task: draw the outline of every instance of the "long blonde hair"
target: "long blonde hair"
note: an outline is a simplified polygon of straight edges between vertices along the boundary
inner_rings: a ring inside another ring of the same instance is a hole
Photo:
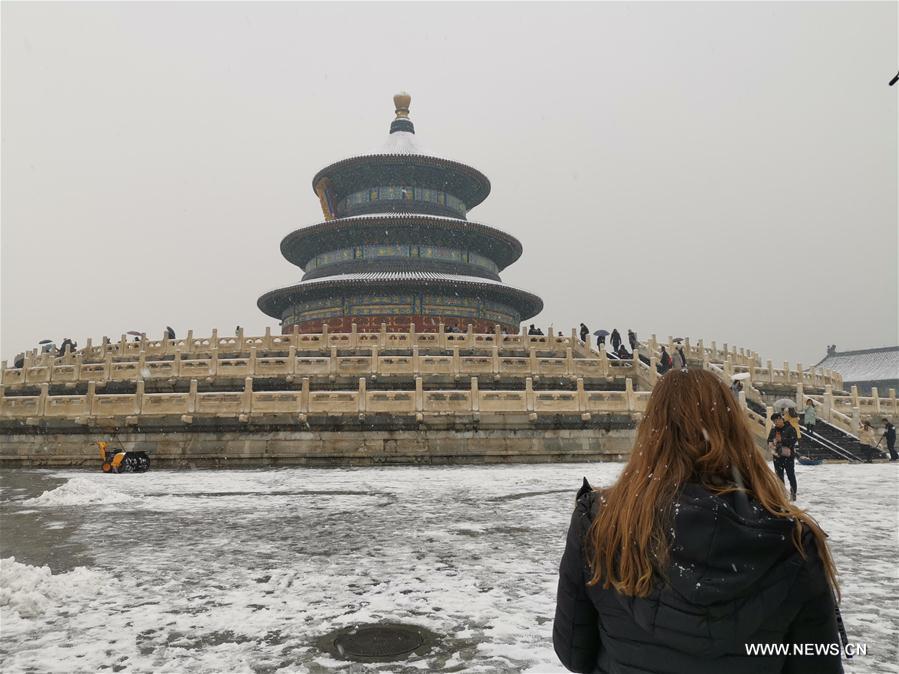
[[[673,370],[664,375],[654,388],[637,432],[635,447],[618,481],[610,487],[600,491],[601,507],[588,533],[587,557],[593,573],[589,584],[615,589],[624,595],[646,597],[651,591],[654,571],[663,572],[667,564],[670,542],[665,533],[678,492],[687,482],[696,482],[710,492],[718,494],[741,491],[752,497],[772,516],[790,519],[794,522],[793,543],[804,559],[803,533],[807,530],[811,532],[831,586],[838,593],[835,567],[826,542],[826,535],[811,517],[788,501],[783,485],[768,467],[752,438],[745,414],[729,389],[714,374],[700,370]]]

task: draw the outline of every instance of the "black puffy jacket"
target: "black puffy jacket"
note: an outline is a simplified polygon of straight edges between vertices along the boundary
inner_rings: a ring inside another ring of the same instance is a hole
[[[609,674],[758,674],[779,672],[821,674],[843,672],[839,652],[822,655],[747,655],[746,644],[839,644],[834,598],[810,532],[805,537],[806,560],[801,557],[792,541],[792,522],[772,516],[744,494],[715,495],[692,483],[683,489],[674,508],[672,547],[665,580],[657,578],[653,591],[645,599],[625,596],[611,589],[585,585],[591,574],[585,562],[583,541],[600,503],[595,492],[585,488],[579,492],[561,564],[553,638],[556,654],[570,671]]]

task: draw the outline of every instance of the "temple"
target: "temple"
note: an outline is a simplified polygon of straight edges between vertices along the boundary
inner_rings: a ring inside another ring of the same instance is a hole
[[[360,332],[378,331],[383,324],[388,331],[436,332],[441,323],[447,329],[466,330],[470,324],[476,332],[492,332],[497,324],[503,332],[517,333],[521,322],[538,314],[544,305],[538,296],[503,284],[498,274],[521,256],[522,246],[516,238],[496,228],[467,220],[468,212],[486,199],[491,189],[488,177],[466,165],[422,152],[409,114],[410,96],[402,92],[394,97],[396,112],[386,144],[376,153],[357,156],[329,165],[317,173],[311,183],[323,209],[324,221],[292,232],[281,241],[283,257],[306,272],[299,283],[265,293],[258,301],[258,307],[268,315],[281,321],[281,332],[320,333],[325,325],[330,332],[350,332],[354,323]]]

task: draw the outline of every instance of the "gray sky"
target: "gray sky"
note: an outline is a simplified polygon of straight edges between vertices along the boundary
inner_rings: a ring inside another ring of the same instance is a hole
[[[503,229],[522,240],[524,256],[502,274],[504,281],[540,294],[546,305],[536,322],[568,329],[578,324],[711,339],[754,348],[777,361],[816,363],[830,342],[842,349],[897,344],[897,88],[886,85],[897,69],[897,3],[359,4],[2,4],[2,358],[9,358],[43,338],[115,336],[134,328],[158,337],[167,323],[181,334],[278,327],[255,307],[260,293],[298,280],[301,272],[281,257],[278,243],[288,232],[323,219],[309,182],[317,170],[338,159],[372,150],[383,142],[393,115],[392,94],[408,89],[418,137],[431,151],[473,165],[491,178],[492,195],[468,217]]]

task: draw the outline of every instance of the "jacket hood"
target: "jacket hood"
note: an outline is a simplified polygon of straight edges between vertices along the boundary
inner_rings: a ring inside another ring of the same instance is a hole
[[[792,541],[794,521],[773,516],[744,493],[713,494],[694,484],[688,484],[674,503],[670,534],[671,550],[666,571],[656,579],[654,591],[646,598],[629,597],[615,592],[618,601],[640,627],[662,642],[703,657],[713,657],[729,650],[753,633],[781,607],[804,562]],[[595,512],[597,498],[590,508]]]

